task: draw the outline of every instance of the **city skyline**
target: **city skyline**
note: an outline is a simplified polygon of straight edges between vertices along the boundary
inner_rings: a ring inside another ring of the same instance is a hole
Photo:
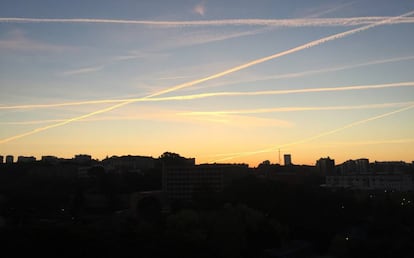
[[[2,94],[0,100],[0,155],[39,157],[51,154],[67,158],[79,153],[87,153],[100,160],[109,155],[147,155],[157,157],[166,150],[193,157],[200,163],[221,162],[246,163],[253,167],[266,159],[276,163],[279,149],[284,154],[291,153],[295,164],[312,164],[320,157],[332,156],[340,163],[349,159],[367,158],[371,160],[400,160],[411,163],[414,158],[413,118],[414,96],[412,67],[414,63],[413,4],[406,1],[367,1],[262,1],[258,2],[178,1],[172,3],[164,1],[114,2],[109,1],[71,2],[57,1],[52,4],[44,2],[4,1],[0,13],[0,82]]]
[[[0,155],[0,164],[25,163],[29,163],[44,162],[53,164],[57,164],[61,162],[69,162],[73,161],[76,163],[105,162],[106,160],[127,158],[136,159],[143,159],[160,160],[170,155],[176,157],[181,160],[186,160],[191,164],[195,166],[212,165],[224,165],[237,166],[242,165],[251,168],[260,168],[261,166],[274,165],[282,167],[301,167],[305,166],[310,167],[319,167],[318,163],[322,161],[327,161],[332,162],[333,166],[339,167],[354,162],[365,162],[368,166],[369,164],[386,163],[404,164],[408,166],[414,165],[414,161],[408,162],[401,160],[372,160],[362,157],[352,159],[350,158],[340,162],[335,162],[335,157],[330,156],[320,157],[311,164],[305,164],[297,163],[292,161],[292,154],[283,154],[283,159],[279,156],[277,160],[265,160],[254,166],[245,162],[231,163],[233,162],[225,163],[227,162],[217,163],[208,163],[198,162],[196,158],[192,157],[184,157],[177,153],[167,151],[158,156],[140,155],[134,155],[128,154],[117,156],[119,155],[109,155],[101,159],[96,158],[89,154],[83,153],[76,154],[71,157],[61,157],[53,155],[44,155],[39,158],[32,156],[26,156],[20,155],[16,156],[10,155]]]

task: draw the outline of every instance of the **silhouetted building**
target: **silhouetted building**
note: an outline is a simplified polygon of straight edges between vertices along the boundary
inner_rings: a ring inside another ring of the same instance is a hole
[[[360,173],[368,173],[369,171],[369,159],[363,158],[359,159],[356,160],[356,164],[357,172]]]
[[[41,159],[42,162],[50,164],[58,164],[59,162],[59,158],[55,156],[42,156]]]
[[[18,156],[17,162],[20,163],[28,163],[35,162],[36,160],[36,158],[32,156],[28,157],[24,156]]]
[[[123,156],[119,157],[117,156],[113,156],[109,158],[104,159],[102,162],[106,168],[107,166],[109,170],[110,169],[121,170],[131,172],[138,172],[142,170],[154,169],[155,165],[155,159],[151,157],[143,156],[133,156],[129,155],[127,156]]]
[[[339,164],[340,175],[326,175],[326,186],[334,188],[345,188],[365,190],[385,190],[408,191],[414,191],[414,174],[413,174],[409,164],[401,161],[393,162],[376,162],[369,164],[368,159],[359,159],[357,160],[349,160],[340,165]]]
[[[196,167],[198,167],[203,169],[205,168],[212,169],[221,170],[223,174],[223,181],[224,185],[228,185],[230,184],[236,179],[249,175],[251,171],[249,168],[248,164],[241,163],[237,164],[231,163],[214,163],[212,164],[201,164]]]
[[[0,164],[4,163],[4,157],[0,155]]]
[[[7,155],[6,157],[6,161],[5,159],[6,163],[13,163],[14,161],[14,157],[11,155]]]
[[[345,162],[340,165],[339,164],[339,169],[342,175],[343,174],[353,174],[368,173],[369,171],[369,160],[364,158],[365,159],[349,160],[345,161]]]
[[[335,171],[335,161],[334,159],[330,159],[330,157],[326,157],[328,158],[320,158],[316,163],[317,170],[321,173],[326,175],[327,174],[333,174]]]
[[[284,154],[284,165],[287,166],[292,165],[291,156],[291,154]]]
[[[90,155],[82,154],[78,154],[80,155],[75,155],[75,157],[73,159],[74,162],[80,164],[87,164],[91,163],[92,159]]]
[[[402,161],[386,161],[382,162],[376,161],[375,162],[371,164],[372,169],[375,173],[380,174],[387,174],[392,173],[396,174],[401,173],[406,173],[411,171],[410,165]]]
[[[171,201],[192,201],[195,193],[204,191],[211,192],[219,192],[223,190],[224,181],[223,174],[223,168],[218,166],[199,166],[168,167],[163,170],[162,181],[162,188],[167,197]]]

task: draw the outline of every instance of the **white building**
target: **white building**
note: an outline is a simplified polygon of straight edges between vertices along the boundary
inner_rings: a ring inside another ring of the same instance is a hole
[[[291,154],[284,154],[284,165],[287,166],[292,165]]]
[[[414,191],[414,179],[413,175],[409,174],[352,174],[350,175],[334,175],[326,176],[326,186],[333,188],[345,188],[367,190],[385,190],[408,191]]]

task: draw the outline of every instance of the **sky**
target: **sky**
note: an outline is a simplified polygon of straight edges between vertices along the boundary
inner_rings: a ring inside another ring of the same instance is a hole
[[[78,154],[89,154],[98,160],[113,155],[140,155],[157,157],[167,150],[188,157],[196,157],[196,162],[245,163],[255,167],[265,160],[279,164],[279,155],[291,154],[293,163],[314,165],[318,158],[330,156],[338,164],[350,159],[367,158],[371,161],[414,161],[414,1],[402,0],[335,0],[181,1],[85,0],[79,1],[41,0],[35,1],[1,0],[0,9],[0,155],[33,156],[53,155],[68,158]]]

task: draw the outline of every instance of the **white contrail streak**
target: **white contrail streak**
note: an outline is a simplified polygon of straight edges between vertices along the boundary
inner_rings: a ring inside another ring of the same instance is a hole
[[[240,110],[218,111],[211,111],[191,112],[187,112],[177,113],[180,115],[190,116],[221,115],[247,114],[273,113],[280,112],[289,112],[312,111],[332,111],[349,110],[372,109],[398,107],[406,106],[410,105],[414,105],[414,102],[397,102],[395,103],[369,104],[363,105],[334,106],[321,106],[299,107],[282,107],[272,108],[254,109]]]
[[[328,145],[335,145],[333,146],[342,145],[349,146],[368,145],[387,144],[399,144],[412,143],[414,142],[414,138],[406,138],[402,139],[395,139],[385,140],[367,141],[347,142],[330,142],[325,144]]]
[[[388,24],[414,23],[414,17],[403,17],[394,20],[393,17],[381,16],[374,16],[370,17],[333,18],[310,18],[288,19],[234,19],[212,20],[173,21],[141,20],[109,19],[77,18],[33,18],[11,17],[0,17],[0,23],[84,23],[107,24],[130,24],[151,26],[168,27],[221,26],[240,26],[244,25],[255,26],[266,26],[289,27],[341,26],[355,26],[373,24],[389,19],[393,19],[388,22]]]
[[[363,105],[335,106],[319,106],[297,107],[282,107],[262,109],[239,110],[223,111],[199,112],[189,112],[169,113],[167,117],[171,117],[172,115],[195,116],[217,116],[228,115],[251,114],[265,113],[284,112],[291,112],[314,111],[332,111],[349,110],[372,109],[378,109],[396,107],[402,107],[410,105],[414,105],[414,102],[396,102],[394,103],[371,104]],[[63,122],[67,119],[51,119],[49,120],[43,120],[21,121],[0,121],[0,125],[28,125],[50,123],[55,122]],[[115,121],[130,120],[147,119],[152,117],[142,116],[137,116],[129,117],[118,116],[114,117],[92,118],[81,120],[86,122],[95,121]]]
[[[167,93],[175,91],[195,85],[227,75],[247,68],[258,64],[300,51],[309,48],[337,39],[345,37],[356,33],[361,32],[380,25],[391,23],[396,20],[414,14],[414,10],[402,15],[384,20],[368,25],[336,34],[316,40],[310,42],[294,48],[252,61],[215,74],[200,79],[177,85],[172,87],[149,95],[142,99],[146,99],[158,96]],[[107,108],[69,119],[67,121],[35,129],[31,131],[0,140],[0,144],[8,142],[43,131],[68,124],[72,122],[80,120],[116,109],[134,102],[135,101],[129,101],[123,102]]]
[[[273,95],[298,94],[304,93],[323,92],[345,91],[360,90],[368,90],[386,88],[409,87],[414,87],[414,81],[410,82],[404,82],[368,85],[345,86],[339,87],[309,88],[286,90],[272,90],[248,92],[216,92],[186,95],[173,96],[169,97],[147,98],[110,99],[104,100],[81,101],[77,102],[71,102],[47,104],[32,104],[8,106],[0,106],[0,110],[29,109],[33,109],[50,108],[70,106],[104,104],[128,102],[148,102],[171,101],[176,101],[191,100],[214,97],[250,96]]]
[[[319,138],[339,132],[349,128],[353,127],[372,121],[380,119],[399,113],[409,110],[414,108],[414,104],[406,107],[396,110],[372,117],[354,122],[338,128],[321,133],[311,137],[305,138],[304,139],[288,143],[269,148],[254,151],[224,154],[220,154],[215,156],[228,156],[225,158],[223,158],[212,161],[213,162],[220,162],[237,158],[263,153],[273,152],[281,148],[283,148],[296,145],[301,144],[315,140]]]
[[[231,85],[235,84],[253,82],[272,80],[281,79],[296,78],[311,75],[323,73],[339,71],[361,67],[373,65],[384,64],[394,62],[413,60],[414,56],[406,56],[402,57],[399,57],[384,59],[370,61],[362,63],[348,65],[312,70],[290,73],[267,76],[256,78],[247,79],[236,81],[227,82],[215,85],[218,86]]]

